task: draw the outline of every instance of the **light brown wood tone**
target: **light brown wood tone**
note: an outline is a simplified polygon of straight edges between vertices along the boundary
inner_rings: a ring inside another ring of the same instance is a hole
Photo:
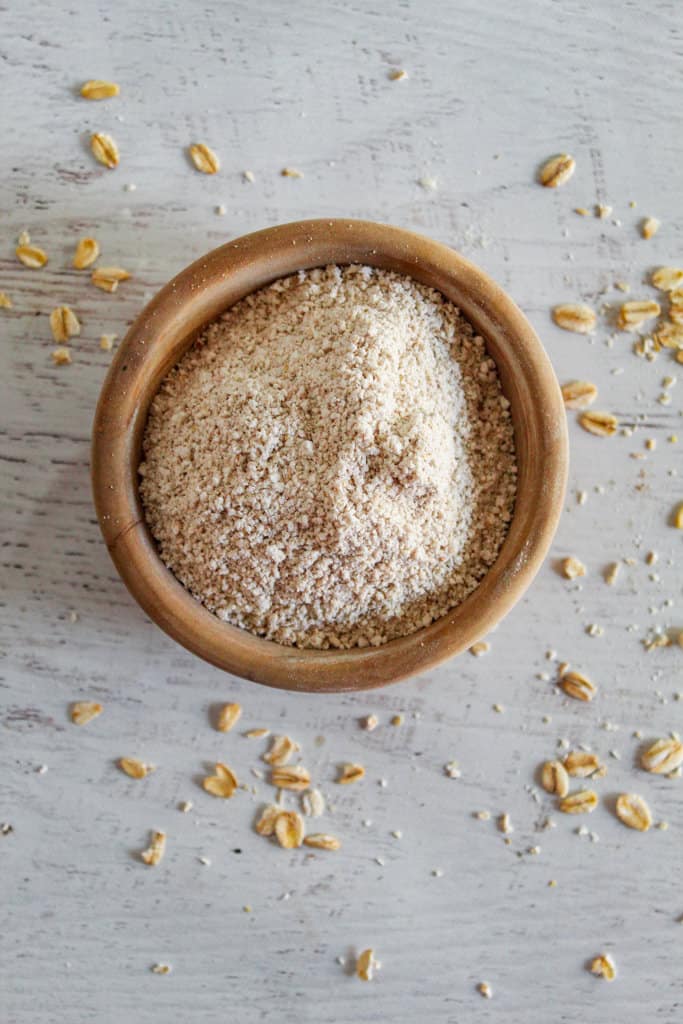
[[[109,552],[125,584],[146,613],[175,640],[212,664],[241,677],[289,690],[324,692],[369,689],[424,671],[462,651],[491,630],[526,591],[546,554],[561,512],[568,462],[565,414],[559,388],[550,363],[533,329],[511,299],[485,274],[450,248],[405,230],[362,220],[306,220],[267,229],[229,242],[194,263],[163,288],[136,320],[120,347],[103,386],[93,427],[92,474],[96,511]],[[293,271],[329,264],[360,263],[397,271],[437,289],[459,306],[486,340],[488,350],[497,363],[505,393],[512,405],[519,469],[517,504],[510,530],[497,561],[476,590],[462,604],[425,629],[380,647],[337,651],[313,651],[281,646],[224,623],[198,603],[162,563],[144,520],[137,487],[137,470],[148,407],[162,380],[207,323],[245,295]]]

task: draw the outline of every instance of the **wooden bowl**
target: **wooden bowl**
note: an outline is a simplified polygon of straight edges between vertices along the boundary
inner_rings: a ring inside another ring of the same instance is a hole
[[[472,646],[501,620],[529,586],[549,548],[563,504],[568,459],[565,413],[553,369],[533,329],[509,297],[481,271],[450,248],[403,229],[363,221],[338,219],[297,222],[263,230],[225,244],[194,263],[164,287],[137,318],[118,350],[102,388],[93,428],[92,477],[96,511],[107,546],[124,583],[147,614],[175,640],[207,661],[238,676],[288,690],[326,692],[369,689],[421,672]],[[517,498],[513,521],[498,558],[475,591],[460,605],[426,628],[378,647],[335,651],[300,650],[262,639],[218,619],[191,596],[161,561],[146,524],[138,493],[137,473],[148,408],[163,379],[204,326],[248,293],[301,269],[348,263],[366,264],[402,273],[438,290],[458,306],[481,334],[498,366],[504,391],[511,404],[519,469]]]

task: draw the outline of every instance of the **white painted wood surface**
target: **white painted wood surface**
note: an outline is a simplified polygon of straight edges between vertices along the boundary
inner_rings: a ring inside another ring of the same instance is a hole
[[[665,439],[679,430],[681,379],[668,406],[657,404],[663,376],[676,370],[668,353],[654,363],[637,360],[623,334],[609,347],[602,327],[591,340],[561,332],[549,322],[549,308],[559,300],[618,301],[612,282],[629,281],[635,296],[650,295],[643,278],[651,266],[683,260],[680,115],[683,18],[677,2],[396,2],[203,3],[8,2],[0,10],[3,120],[0,283],[15,305],[1,315],[3,535],[0,818],[15,830],[0,838],[1,933],[0,1019],[4,1024],[335,1021],[513,1022],[681,1020],[682,1009],[681,783],[637,771],[635,729],[648,739],[683,727],[681,650],[643,651],[640,641],[652,624],[682,628],[680,536],[666,521],[681,491],[680,448]],[[461,657],[440,670],[373,695],[318,698],[281,694],[222,675],[176,647],[143,617],[114,574],[95,523],[88,484],[88,434],[98,391],[110,357],[97,347],[102,331],[122,332],[156,288],[192,259],[228,238],[266,225],[312,215],[362,216],[409,226],[450,243],[477,261],[513,294],[542,335],[561,378],[586,377],[600,386],[600,404],[637,429],[632,437],[597,440],[571,424],[571,486],[552,558],[574,553],[589,566],[585,580],[567,584],[548,563],[523,601],[493,636],[488,657]],[[332,809],[321,824],[345,843],[338,854],[283,852],[252,832],[252,815],[269,790],[250,775],[264,744],[211,730],[208,711],[226,698],[244,704],[243,728],[264,724],[295,736]],[[596,786],[608,800],[585,823],[601,841],[574,834],[581,821],[553,813],[549,797],[534,798],[535,771],[562,738],[590,745],[608,760],[609,775]],[[86,232],[100,239],[104,263],[124,265],[135,275],[112,296],[99,291],[69,265],[75,239]],[[543,654],[550,647],[600,683],[600,697],[587,706],[558,696]],[[62,301],[70,303],[84,322],[71,367],[53,368],[47,313]],[[669,830],[635,834],[615,820],[608,799],[624,789],[642,793]],[[223,804],[202,793],[196,780],[219,757],[260,790]],[[533,184],[538,162],[561,149],[573,152],[579,169],[569,185],[554,193]],[[90,130],[110,131],[121,146],[121,166],[113,173],[94,164],[85,144]],[[384,966],[371,985],[352,977],[336,960],[371,944]],[[43,271],[25,270],[12,257],[16,234],[25,227],[51,257]],[[210,143],[222,157],[222,173],[211,179],[192,171],[183,149],[196,139]],[[118,100],[87,104],[76,93],[87,77],[113,78],[122,85]],[[168,831],[168,855],[156,870],[138,860],[152,827]],[[151,760],[159,769],[141,783],[126,779],[113,765],[120,754]],[[105,714],[80,730],[67,720],[71,700],[100,699]],[[620,977],[610,986],[588,974],[585,961],[603,950],[614,954]],[[364,762],[367,779],[343,790],[332,783],[339,760]],[[608,202],[620,223],[579,218],[572,209]],[[662,218],[660,234],[645,243],[636,226],[647,213]],[[600,577],[605,563],[632,557],[612,589]],[[492,819],[506,810],[516,827],[507,848]],[[383,723],[372,735],[359,730],[356,719],[373,710]],[[301,181],[279,177],[285,164],[302,169]],[[463,777],[449,780],[442,766],[458,760]],[[391,67],[407,68],[407,81],[389,82]],[[150,973],[156,961],[174,966],[169,977]],[[415,183],[425,174],[439,181],[433,193]],[[483,979],[494,988],[491,1002],[475,991]],[[600,639],[585,634],[590,622],[605,627]],[[407,717],[400,729],[386,724],[396,711]],[[660,553],[656,568],[643,563],[649,549]],[[641,462],[645,437],[659,443]],[[557,828],[538,831],[551,812]]]

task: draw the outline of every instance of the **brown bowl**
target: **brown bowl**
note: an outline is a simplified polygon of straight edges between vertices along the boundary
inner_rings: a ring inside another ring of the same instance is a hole
[[[568,462],[565,413],[553,369],[533,329],[511,299],[485,274],[448,247],[408,231],[370,222],[337,219],[303,221],[266,229],[225,244],[192,264],[162,289],[135,321],[115,356],[101,392],[93,429],[92,478],[96,511],[109,552],[125,584],[146,613],[175,640],[212,664],[244,678],[289,690],[327,692],[373,688],[426,670],[467,648],[493,628],[525,592],[546,555],[561,512]],[[335,651],[302,650],[276,644],[221,621],[193,598],[161,561],[143,516],[137,478],[142,438],[150,403],[165,375],[182,356],[201,328],[245,295],[295,271],[331,264],[364,264],[400,272],[440,291],[460,308],[484,338],[499,370],[505,395],[511,403],[519,469],[517,498],[512,525],[496,562],[473,593],[464,602],[426,628],[378,647]]]

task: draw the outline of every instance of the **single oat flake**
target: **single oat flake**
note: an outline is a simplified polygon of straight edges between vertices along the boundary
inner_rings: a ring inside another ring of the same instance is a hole
[[[255,739],[267,737],[270,734],[270,730],[267,728],[255,728],[245,732],[244,736],[249,739]]]
[[[590,679],[581,673],[575,670],[569,670],[561,675],[558,684],[569,697],[586,702],[591,701],[595,696],[597,692],[597,686],[592,683]]]
[[[321,817],[325,810],[325,800],[322,793],[318,789],[312,788],[302,794],[301,799],[301,805],[305,815],[309,817]]]
[[[296,792],[300,792],[306,789],[310,786],[310,775],[306,768],[301,765],[277,767],[272,769],[270,781],[272,785],[282,789],[286,789]]]
[[[605,412],[589,411],[582,413],[579,417],[579,423],[584,430],[597,436],[609,437],[615,434],[618,428],[619,422],[615,415]]]
[[[561,570],[562,574],[566,579],[573,580],[579,577],[585,576],[586,572],[586,567],[582,562],[573,556],[569,556],[561,561]]]
[[[119,87],[116,83],[104,80],[87,80],[81,87],[81,96],[88,100],[101,100],[118,96],[120,91]]]
[[[596,386],[589,381],[575,380],[562,385],[561,390],[565,406],[571,409],[584,409],[591,405],[596,399],[598,394],[598,390]]]
[[[197,143],[189,146],[189,155],[196,169],[202,173],[209,174],[216,174],[220,167],[220,161],[216,153],[209,147],[202,143]]]
[[[373,714],[369,714],[360,720],[360,725],[362,729],[369,732],[374,731],[377,727],[379,723],[377,716]]]
[[[167,964],[158,963],[151,966],[151,972],[160,975],[167,975],[171,973],[172,969],[171,965]]]
[[[13,304],[9,296],[4,292],[0,291],[0,308],[11,309]]]
[[[372,947],[361,952],[357,958],[356,967],[356,973],[359,978],[364,981],[371,981],[378,966]]]
[[[613,562],[606,567],[604,573],[604,579],[607,584],[611,586],[615,584],[620,570],[620,564],[617,562]]]
[[[90,144],[92,153],[97,161],[109,169],[113,169],[117,167],[119,163],[119,153],[117,145],[114,139],[109,135],[105,133],[94,133],[91,137]]]
[[[569,780],[567,772],[564,766],[561,762],[556,760],[545,762],[541,770],[541,783],[546,792],[557,795],[562,798],[568,795],[569,789]]]
[[[612,958],[609,954],[601,954],[593,959],[590,964],[590,972],[596,976],[600,977],[609,982],[614,980],[617,972],[615,964]]]
[[[120,770],[130,777],[136,779],[141,779],[147,776],[150,772],[154,770],[152,765],[135,758],[121,757],[117,763]]]
[[[215,764],[215,775],[205,777],[202,781],[202,786],[205,791],[216,797],[227,799],[231,798],[234,794],[238,786],[237,778],[234,772],[226,765],[220,762]]]
[[[81,327],[79,320],[69,306],[64,305],[56,308],[50,313],[50,325],[54,341],[63,343],[68,341],[72,337],[80,335]]]
[[[31,269],[39,269],[45,266],[48,261],[48,257],[44,250],[38,247],[27,244],[19,244],[15,250],[15,254],[20,262]]]
[[[164,856],[166,843],[166,833],[159,831],[153,831],[150,845],[146,850],[142,851],[140,855],[143,862],[149,866],[154,866],[158,865]]]
[[[590,333],[595,329],[597,322],[596,312],[585,304],[561,304],[554,307],[552,311],[553,320],[562,329],[576,333],[586,334]]]
[[[91,275],[91,282],[99,288],[107,292],[112,293],[116,291],[120,282],[130,279],[131,274],[123,268],[111,266],[113,267],[99,267],[94,270]]]
[[[341,767],[340,772],[336,781],[340,784],[349,784],[360,780],[365,776],[365,768],[359,764],[353,763],[346,763]]]
[[[263,808],[254,826],[257,833],[264,836],[273,836],[275,829],[275,823],[278,816],[282,813],[282,809],[276,805],[271,804]]]
[[[480,657],[486,654],[490,651],[490,644],[485,641],[477,641],[469,648],[469,652],[476,657]]]
[[[306,836],[303,841],[305,845],[313,848],[331,851],[338,851],[341,847],[341,843],[339,839],[328,834],[320,833],[312,834]]]
[[[280,173],[282,177],[293,178],[298,179],[303,178],[303,172],[293,167],[284,167]]]
[[[562,186],[571,178],[574,173],[576,165],[574,158],[567,154],[559,154],[548,159],[541,168],[539,174],[540,183],[545,187],[550,188],[556,188]]]
[[[658,231],[661,225],[660,220],[654,217],[646,217],[641,224],[641,233],[643,238],[648,240],[654,236]]]
[[[96,261],[100,254],[100,249],[99,244],[96,239],[89,237],[85,237],[78,240],[73,259],[72,264],[75,269],[85,269],[89,267]]]
[[[654,300],[633,300],[622,304],[619,311],[617,325],[621,330],[628,331],[637,329],[649,320],[659,316],[661,312],[661,306]]]
[[[303,819],[299,813],[295,811],[281,811],[276,818],[274,829],[277,840],[282,847],[288,849],[292,849],[300,847],[303,841],[305,832]]]
[[[84,725],[102,713],[103,707],[100,703],[94,702],[77,702],[72,705],[70,714],[72,722],[77,725]]]
[[[280,735],[274,737],[269,751],[263,755],[263,760],[272,766],[277,767],[281,767],[287,764],[293,755],[300,750],[300,746],[288,736],[284,735]]]
[[[53,362],[56,366],[70,365],[72,361],[69,348],[61,346],[54,349],[51,354]]]
[[[652,273],[651,280],[653,285],[659,290],[667,292],[671,292],[683,287],[683,268],[665,266],[659,268]]]
[[[683,744],[680,740],[671,737],[659,739],[648,748],[641,756],[641,766],[650,773],[667,775],[683,766]]]
[[[216,730],[223,732],[228,732],[233,728],[239,719],[242,713],[242,709],[240,703],[229,703],[222,706],[217,716],[216,723]]]
[[[481,981],[477,986],[477,991],[485,998],[490,1000],[493,996],[493,991],[489,983],[485,981]]]
[[[636,794],[623,793],[616,800],[616,813],[618,817],[627,827],[640,831],[646,831],[652,826],[652,816],[646,801],[640,796]]]
[[[573,750],[568,753],[564,759],[564,766],[569,776],[584,778],[592,776],[605,774],[604,767],[596,754],[587,751],[577,750]]]
[[[580,814],[592,812],[596,807],[598,803],[598,796],[593,790],[581,790],[565,796],[559,803],[559,809],[562,813],[571,814]]]

